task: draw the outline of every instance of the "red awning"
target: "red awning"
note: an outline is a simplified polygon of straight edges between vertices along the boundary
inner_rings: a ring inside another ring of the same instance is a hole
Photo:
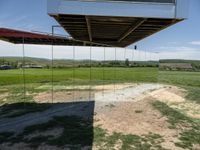
[[[47,45],[64,45],[87,46],[107,46],[105,45],[104,45],[96,43],[91,43],[86,41],[82,41],[76,40],[70,38],[59,36],[54,36],[47,34],[43,34],[31,32],[16,30],[5,28],[0,28],[0,40],[2,40],[16,44],[30,44]]]

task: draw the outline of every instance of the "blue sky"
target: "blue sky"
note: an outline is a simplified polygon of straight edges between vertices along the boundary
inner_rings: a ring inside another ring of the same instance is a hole
[[[169,58],[192,59],[200,59],[200,0],[190,0],[190,8],[189,19],[168,28],[137,43],[139,49],[146,51],[153,52],[159,52],[161,58]],[[47,15],[47,4],[46,0],[0,0],[0,27],[5,27],[10,28],[21,29],[30,31],[31,30],[36,31],[51,32],[51,25],[56,25],[57,23],[55,20]],[[14,48],[14,46],[4,42],[0,42],[0,55],[9,55],[7,49],[10,47]],[[61,33],[64,34],[64,30],[57,30],[57,33]],[[70,47],[67,49],[72,49]],[[28,47],[31,49],[31,46]],[[133,46],[128,47],[132,48]],[[62,49],[66,49],[68,48],[64,48]]]

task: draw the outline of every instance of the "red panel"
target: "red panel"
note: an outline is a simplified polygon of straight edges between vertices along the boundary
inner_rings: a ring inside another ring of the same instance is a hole
[[[68,45],[87,46],[105,46],[107,45],[97,44],[99,43],[94,43],[83,41],[72,39],[66,38],[68,37],[56,36],[48,35],[29,32],[24,31],[16,30],[5,28],[0,28],[0,40],[3,40],[11,43],[18,44],[30,44],[47,45]]]
[[[0,37],[7,37],[22,38],[27,38],[42,39],[55,39],[58,37],[53,37],[49,35],[47,35],[35,33],[28,32],[16,30],[4,28],[0,28]]]

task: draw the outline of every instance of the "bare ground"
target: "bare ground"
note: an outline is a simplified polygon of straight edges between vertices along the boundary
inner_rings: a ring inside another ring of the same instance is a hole
[[[174,129],[168,129],[169,125],[166,118],[162,116],[159,112],[152,107],[151,103],[155,100],[159,100],[166,103],[171,107],[183,110],[190,116],[197,117],[194,112],[200,109],[200,106],[195,103],[189,102],[184,98],[185,94],[184,90],[174,86],[151,84],[143,84],[139,85],[124,84],[122,85],[115,85],[113,90],[113,85],[100,86],[94,87],[92,93],[85,89],[74,91],[69,91],[57,92],[53,95],[57,98],[53,103],[64,102],[70,102],[74,99],[80,99],[77,101],[88,101],[88,97],[95,101],[95,107],[94,126],[100,126],[108,131],[110,134],[114,132],[119,132],[125,134],[133,134],[140,135],[147,134],[150,132],[160,134],[166,141],[161,144],[164,148],[176,150],[181,150],[181,148],[177,148],[174,144],[174,142],[178,141],[178,131]],[[87,111],[82,110],[82,111],[76,109],[76,106],[71,105],[69,106],[67,105],[61,110],[59,105],[55,107],[40,113],[41,119],[34,120],[33,118],[37,117],[38,113],[30,114],[13,119],[8,119],[0,120],[0,131],[14,131],[18,132],[28,125],[36,124],[48,121],[54,116],[57,115],[61,116],[64,115],[78,115],[83,117],[87,117]],[[50,102],[45,100],[50,98],[52,94],[45,92],[38,94],[35,98],[38,102],[43,103]],[[15,144],[12,148],[19,149],[29,149],[24,143]],[[55,149],[55,150],[59,149],[58,147],[50,146],[43,144],[37,149]],[[55,135],[61,134],[62,129],[54,129],[53,132]],[[0,144],[0,149],[4,148],[9,150],[10,147],[6,143],[1,145]],[[51,135],[53,131],[47,131],[41,134]],[[34,136],[41,133],[35,133],[29,136]],[[80,107],[87,108],[88,106],[81,105]],[[195,108],[193,112],[191,112],[191,108]],[[19,123],[16,126],[15,123]],[[88,149],[86,147],[82,149]]]

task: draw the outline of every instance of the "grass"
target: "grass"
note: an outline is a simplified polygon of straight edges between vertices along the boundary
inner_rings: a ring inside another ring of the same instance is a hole
[[[72,116],[67,116],[63,117],[55,117],[51,120],[48,122],[41,124],[34,125],[26,127],[23,132],[17,135],[15,135],[7,133],[0,133],[0,138],[5,138],[3,142],[7,142],[11,144],[11,145],[19,142],[23,142],[34,148],[38,147],[41,143],[44,143],[61,147],[65,145],[67,145],[71,148],[79,149],[81,147],[88,146],[92,146],[93,136],[93,128],[91,120],[85,120],[78,117]],[[31,138],[28,138],[28,136],[37,132],[41,133],[50,130],[54,129],[57,128],[63,128],[63,132],[57,137],[55,137],[51,135],[42,135],[35,136]]]
[[[11,145],[19,142],[23,142],[29,145],[29,147],[37,148],[41,143],[45,143],[49,145],[60,147],[66,146],[71,149],[80,149],[84,147],[92,147],[93,142],[98,147],[103,150],[112,149],[121,141],[121,145],[118,149],[124,150],[131,149],[140,149],[144,150],[155,149],[164,150],[160,144],[165,141],[163,139],[160,135],[151,133],[141,136],[129,134],[127,135],[119,133],[108,134],[106,130],[102,129],[100,126],[96,127],[93,127],[93,122],[90,120],[84,120],[78,117],[72,116],[66,116],[64,117],[54,117],[53,119],[46,123],[34,125],[25,128],[23,132],[17,135],[13,135],[13,133],[0,133],[0,139],[3,139],[2,144],[7,142]],[[29,138],[29,136],[35,133],[39,133],[51,130],[56,128],[62,128],[63,132],[59,135],[55,137],[51,135],[39,135]]]
[[[15,134],[12,132],[2,132],[4,133],[0,133],[0,144],[10,141],[8,140]]]
[[[42,132],[56,127],[60,127],[64,129],[63,133],[58,137],[56,138],[44,138],[44,140],[43,141],[51,145],[63,146],[67,144],[70,145],[72,146],[70,147],[77,147],[91,146],[93,137],[93,127],[91,123],[91,121],[81,119],[81,118],[73,116],[68,117],[68,116],[64,117],[56,117],[52,120],[46,123],[32,126],[26,128],[24,132],[24,134],[28,134],[33,133],[36,131]],[[34,142],[32,140],[36,141],[35,140],[37,139],[33,139],[28,141],[30,143]],[[42,143],[41,142],[41,139],[37,141],[40,142],[36,144]]]
[[[97,81],[105,80],[109,81],[118,80],[130,82],[132,81],[135,82],[157,82],[158,71],[157,68],[103,68],[92,68],[91,75],[91,79]],[[29,69],[25,70],[25,78],[26,83],[46,83],[51,82],[51,70],[49,69]],[[0,70],[0,85],[8,85],[21,84],[23,83],[23,79],[22,70],[18,69],[14,70]],[[67,69],[54,69],[54,82],[72,81],[73,75],[73,71],[72,67]],[[75,80],[78,80],[80,83],[80,80],[90,80],[90,68],[76,68],[75,71]],[[103,76],[103,69],[104,71],[104,79]],[[116,72],[116,77],[115,75]]]
[[[175,143],[176,146],[186,149],[186,148],[192,150],[194,145],[200,145],[200,120],[191,118],[186,116],[180,112],[171,108],[166,104],[162,102],[157,101],[153,103],[153,106],[162,113],[162,115],[166,116],[168,118],[168,122],[169,122],[171,126],[169,127],[175,129],[180,130],[179,140],[181,141]]]
[[[127,134],[127,135],[121,133],[117,133],[115,132],[111,134],[107,134],[106,130],[103,129],[99,127],[95,127],[97,128],[94,128],[94,135],[95,139],[94,144],[95,142],[96,146],[103,150],[112,149],[118,145],[119,147],[117,148],[121,150],[134,149],[138,150],[140,149],[144,150],[155,149],[164,150],[164,149],[161,145],[162,142],[164,142],[163,138],[160,135],[151,133],[144,135],[140,136],[131,134]]]
[[[83,85],[98,85],[114,83],[134,82],[157,82],[158,72],[157,68],[113,68],[92,68],[90,77],[90,68],[75,68],[75,73],[73,78],[74,69],[70,68],[66,69],[54,69],[53,76],[54,91],[58,91],[65,90],[62,86]],[[9,96],[6,97],[6,103],[27,102],[33,101],[33,96],[38,93],[46,91],[51,91],[52,87],[52,78],[51,73],[52,75],[51,69],[25,69],[25,84],[24,86],[23,73],[21,69],[16,69],[14,70],[0,70],[0,93],[4,93],[9,92]],[[0,97],[0,104],[4,104],[3,100]],[[24,92],[26,92],[26,96],[24,100]]]
[[[173,71],[160,71],[156,68],[92,68],[91,75],[91,79],[95,85],[96,84],[103,81],[106,82],[120,81],[123,82],[155,82],[166,83],[175,85],[200,87],[200,72],[195,72]],[[26,83],[31,83],[31,84],[35,83],[39,84],[39,83],[43,84],[51,82],[51,69],[26,69],[25,72],[25,79]],[[0,70],[0,85],[2,86],[9,85],[16,86],[16,84],[23,84],[23,79],[22,70],[18,69],[14,70]],[[59,83],[67,84],[71,85],[73,80],[73,71],[72,67],[67,69],[54,69],[54,80],[55,84],[61,82]],[[75,74],[74,79],[76,84],[81,84],[83,81],[83,84],[88,83],[90,79],[90,68],[75,68]],[[104,78],[103,75],[103,69],[104,71]]]
[[[174,129],[179,125],[185,125],[189,122],[189,118],[184,115],[181,113],[177,111],[172,108],[171,108],[166,104],[162,102],[157,101],[153,103],[153,106],[162,113],[162,114],[168,118],[168,122],[169,122],[171,126],[169,127]]]
[[[162,83],[166,83],[179,86],[183,86],[196,87],[200,87],[200,72],[195,72],[179,71],[159,71],[159,75],[158,80],[159,78],[158,82]]]
[[[32,102],[34,103],[20,103],[6,104],[1,107],[0,112],[0,116],[2,117],[6,117],[11,118],[20,116],[30,113],[43,111],[49,108],[50,108],[51,104],[39,104]]]
[[[71,117],[65,116],[67,117],[56,117],[47,123],[30,126],[25,128],[24,132],[20,134],[10,138],[8,138],[4,141],[8,142],[11,144],[17,143],[22,141],[30,146],[35,148],[39,146],[41,143],[45,143],[51,145],[55,145],[61,147],[65,145],[68,145],[68,147],[78,149],[81,147],[87,146],[91,146],[92,145],[93,137],[93,128],[91,122],[74,116],[69,116]],[[30,139],[26,138],[29,135],[36,132],[44,132],[48,130],[50,130],[57,127],[64,128],[63,133],[57,137],[55,138],[54,136],[50,135],[39,135]],[[1,133],[6,136],[7,136],[6,133]]]
[[[187,93],[186,99],[192,101],[196,102],[196,103],[200,104],[200,87],[193,87],[190,86],[186,87],[182,87],[186,89],[188,94]]]
[[[160,144],[164,141],[161,136],[156,134],[150,133],[146,135],[139,136],[130,134],[126,135],[119,133],[108,134],[107,131],[99,127],[93,127],[91,123],[76,117],[55,117],[52,121],[43,124],[27,127],[21,135],[14,135],[10,132],[0,133],[0,142],[9,142],[13,143],[23,141],[33,147],[36,147],[43,142],[51,145],[62,146],[66,144],[70,144],[72,149],[79,149],[83,146],[91,146],[90,143],[94,139],[95,144],[102,149],[112,149],[116,145],[121,145],[121,149],[163,149]],[[78,85],[98,84],[118,82],[137,82],[156,83],[156,82],[175,85],[184,88],[188,91],[186,99],[200,104],[200,72],[169,71],[159,71],[155,68],[105,68],[105,75],[103,79],[103,68],[92,68],[91,81],[90,80],[90,68],[75,68],[75,78],[73,83],[73,69],[54,69],[54,85],[58,87],[63,85],[68,86],[73,84]],[[20,116],[31,112],[42,111],[48,108],[50,106],[41,107],[33,103],[33,98],[34,94],[51,90],[51,70],[45,69],[40,70],[36,69],[25,70],[26,74],[26,99],[24,99],[24,95],[22,70],[0,70],[0,93],[5,93],[9,92],[9,96],[6,97],[6,103],[13,105],[7,105],[0,99],[1,106],[3,104],[0,109],[0,116],[13,117]],[[166,104],[161,102],[156,102],[152,105],[168,118],[169,128],[172,128],[176,130],[180,130],[179,141],[175,143],[176,146],[192,150],[194,145],[200,145],[200,120],[190,118],[178,111],[171,108]],[[40,132],[53,129],[52,128],[60,127],[64,128],[63,134],[58,137],[40,135],[31,139],[27,139],[26,136],[37,131]],[[29,103],[26,107],[22,107],[24,102]],[[141,113],[141,110],[136,110],[135,113]],[[39,88],[42,86],[46,86],[48,88]],[[57,88],[58,91],[63,89]],[[21,103],[19,104],[14,104],[12,103]]]

